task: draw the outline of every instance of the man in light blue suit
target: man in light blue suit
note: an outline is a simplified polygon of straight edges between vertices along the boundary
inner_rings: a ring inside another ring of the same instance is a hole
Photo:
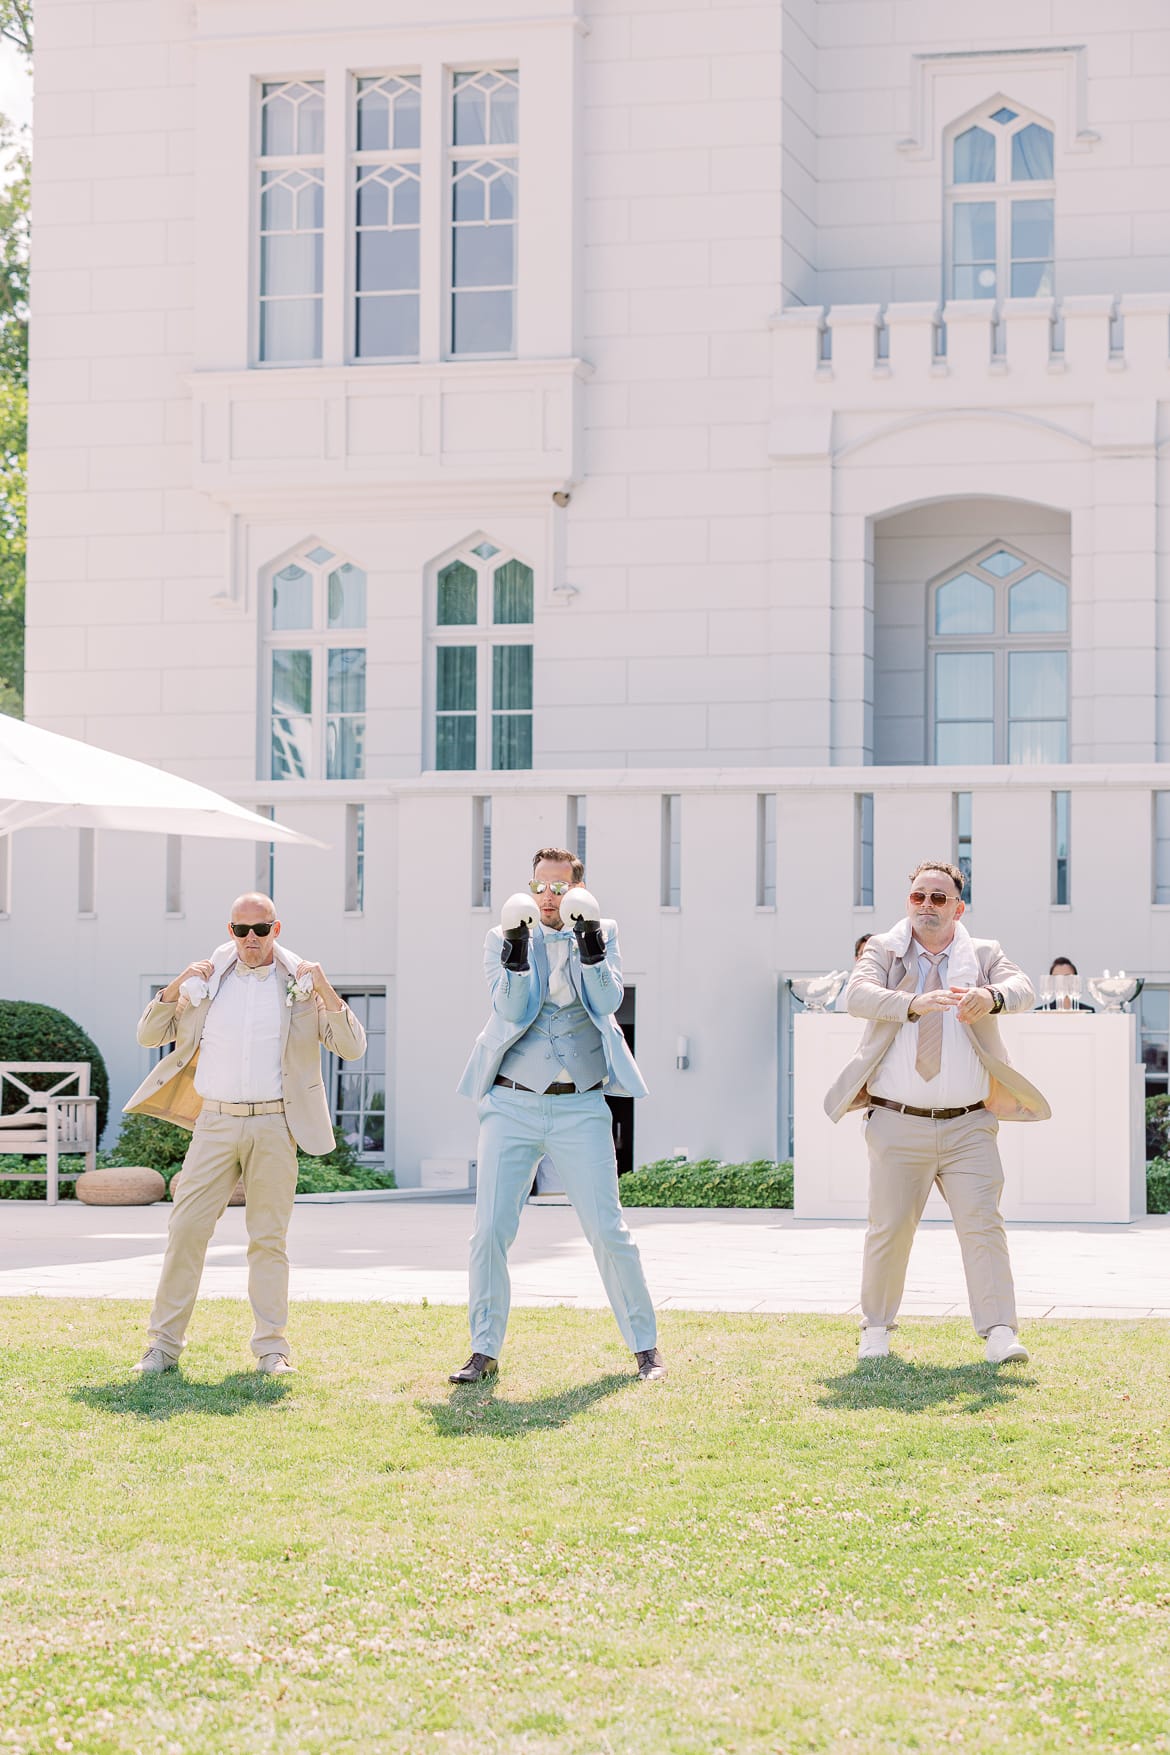
[[[476,1214],[470,1261],[471,1358],[449,1381],[467,1384],[495,1376],[511,1304],[507,1257],[538,1162],[548,1153],[589,1240],[620,1330],[635,1356],[640,1380],[665,1378],[666,1369],[656,1343],[656,1321],[638,1251],[622,1217],[609,1111],[604,1094],[641,1098],[647,1089],[614,1016],[624,995],[616,923],[601,919],[597,902],[583,886],[583,863],[564,848],[537,850],[529,891],[511,896],[485,942],[484,961],[493,1007],[459,1084],[460,1093],[478,1100],[480,1120]]]

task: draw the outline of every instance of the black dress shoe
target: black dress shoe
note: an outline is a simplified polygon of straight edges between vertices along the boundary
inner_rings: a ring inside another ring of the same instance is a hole
[[[466,1364],[459,1370],[450,1374],[448,1381],[452,1383],[476,1383],[495,1376],[498,1372],[498,1360],[479,1352],[473,1352]]]
[[[667,1378],[667,1369],[659,1349],[655,1347],[636,1352],[635,1356],[638,1367],[638,1378],[642,1381],[657,1381]]]

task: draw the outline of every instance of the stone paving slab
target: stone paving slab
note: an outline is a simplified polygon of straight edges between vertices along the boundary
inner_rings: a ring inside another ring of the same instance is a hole
[[[657,1307],[759,1313],[811,1312],[857,1316],[863,1223],[798,1221],[788,1212],[632,1209],[625,1215],[639,1245]],[[398,1204],[297,1206],[290,1230],[293,1299],[466,1303],[467,1244],[473,1216],[470,1204],[418,1202]],[[170,1207],[96,1208],[5,1202],[0,1206],[0,1296],[152,1298],[162,1258]],[[1170,1318],[1170,1216],[1123,1226],[1014,1224],[1009,1231],[1021,1318],[1100,1319]],[[604,1308],[605,1298],[592,1256],[568,1206],[528,1205],[512,1255],[513,1301],[516,1305]],[[921,1225],[911,1259],[903,1315],[965,1316],[967,1304],[958,1246],[949,1222]],[[202,1286],[203,1296],[245,1297],[247,1237],[243,1210],[228,1209],[210,1246]]]

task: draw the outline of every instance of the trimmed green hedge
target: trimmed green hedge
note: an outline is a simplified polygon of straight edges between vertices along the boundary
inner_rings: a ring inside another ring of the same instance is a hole
[[[666,1159],[645,1165],[621,1178],[619,1186],[623,1207],[750,1208],[791,1208],[793,1204],[792,1164],[761,1160],[750,1163],[727,1164],[711,1159],[690,1162],[682,1159]],[[1147,1213],[1154,1215],[1170,1213],[1170,1158],[1157,1158],[1147,1164]]]
[[[1170,1213],[1170,1160],[1159,1158],[1148,1162],[1146,1169],[1147,1193],[1147,1213],[1152,1214],[1163,1214]]]
[[[0,1000],[0,1061],[23,1062],[90,1062],[89,1094],[98,1100],[98,1139],[105,1129],[109,1106],[109,1088],[107,1071],[101,1052],[82,1027],[64,1013],[49,1006],[26,1001]],[[12,1112],[22,1107],[18,1093],[5,1088],[5,1112]],[[50,1081],[42,1078],[40,1088],[47,1088]]]
[[[750,1208],[791,1208],[793,1204],[792,1163],[767,1160],[731,1164],[712,1159],[698,1160],[667,1159],[644,1165],[622,1177],[619,1185],[622,1204],[627,1207]]]

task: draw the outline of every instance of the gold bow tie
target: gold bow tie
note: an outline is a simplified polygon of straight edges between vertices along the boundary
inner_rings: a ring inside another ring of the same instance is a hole
[[[236,967],[238,974],[245,977],[253,977],[262,981],[268,978],[272,971],[274,965],[270,963],[254,968],[238,961]]]

